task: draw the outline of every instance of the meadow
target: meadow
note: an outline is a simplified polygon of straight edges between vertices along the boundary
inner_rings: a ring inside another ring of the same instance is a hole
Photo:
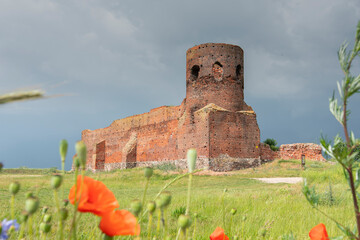
[[[353,225],[353,211],[350,191],[343,191],[348,188],[347,184],[344,179],[341,167],[331,162],[306,161],[306,170],[302,169],[300,161],[296,160],[277,160],[257,168],[237,171],[220,175],[194,175],[191,200],[190,211],[192,218],[197,214],[196,223],[191,225],[190,232],[191,236],[196,225],[196,236],[191,239],[207,239],[217,226],[222,226],[231,240],[235,235],[242,239],[291,239],[284,236],[292,234],[297,239],[309,239],[308,234],[311,228],[322,222],[326,225],[330,237],[342,234],[333,222],[312,208],[305,198],[302,192],[302,184],[267,184],[251,178],[268,177],[303,177],[307,179],[308,184],[316,184],[316,189],[320,193],[319,208],[348,227]],[[40,200],[40,207],[48,206],[50,214],[56,212],[53,191],[50,186],[50,179],[56,169],[22,169],[4,169],[0,174],[0,219],[10,218],[10,194],[8,189],[11,182],[16,181],[21,182],[21,191],[16,195],[15,204],[16,216],[19,216],[24,208],[25,196],[27,192],[33,192]],[[87,176],[103,182],[115,195],[122,209],[129,209],[130,203],[133,199],[141,199],[146,181],[144,177],[143,169],[130,169],[96,173],[86,172]],[[167,208],[165,215],[171,239],[175,239],[177,231],[177,217],[184,212],[186,204],[187,188],[187,177],[177,181],[167,189],[172,195],[171,205]],[[168,164],[156,168],[150,182],[146,200],[153,200],[155,196],[164,185],[180,175],[179,170]],[[100,219],[92,214],[82,214],[78,224],[78,239],[101,239],[101,232],[98,228]],[[74,173],[66,172],[64,182],[64,195],[66,198],[74,181]],[[141,239],[147,239],[147,216],[141,226]],[[48,239],[55,239],[57,221],[54,215],[52,231],[48,234]],[[41,221],[41,215],[39,210],[34,219],[35,224]],[[157,218],[154,214],[153,228],[155,233]],[[71,220],[72,205],[68,205],[70,216],[67,221]],[[230,213],[233,208],[238,210],[234,216]],[[130,237],[119,237],[113,239],[133,239]],[[66,224],[65,232],[69,232],[69,223]],[[223,221],[223,211],[225,211],[225,225]],[[11,239],[17,239],[14,235]]]

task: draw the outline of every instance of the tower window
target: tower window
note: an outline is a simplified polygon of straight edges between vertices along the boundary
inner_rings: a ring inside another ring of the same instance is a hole
[[[220,81],[222,80],[223,76],[223,67],[221,63],[217,62],[215,62],[212,69],[213,71],[213,75],[215,79],[215,80]]]
[[[191,73],[190,80],[194,81],[198,78],[199,74],[200,68],[198,65],[194,65],[191,69]]]
[[[241,65],[237,65],[236,70],[236,75],[237,79],[240,79],[241,73],[241,68],[242,70]]]

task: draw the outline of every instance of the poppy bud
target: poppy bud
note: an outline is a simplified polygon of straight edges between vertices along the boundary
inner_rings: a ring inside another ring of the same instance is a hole
[[[197,153],[196,149],[194,148],[192,148],[187,151],[187,157],[188,169],[189,173],[192,173],[194,170],[196,165]]]
[[[234,215],[237,213],[237,209],[233,208],[232,208],[230,212],[233,216]]]
[[[80,161],[78,157],[77,156],[73,158],[73,164],[75,168],[79,168],[80,166]]]
[[[46,206],[44,206],[41,211],[42,214],[44,214],[48,211],[48,207]]]
[[[234,236],[233,239],[234,240],[238,240],[239,239],[238,236]]]
[[[86,159],[87,151],[85,143],[82,141],[78,141],[75,146],[76,152],[78,157],[80,161],[80,166],[83,168],[85,168],[86,163]]]
[[[66,156],[68,147],[68,142],[64,139],[62,140],[61,140],[59,148],[59,151],[61,158],[62,161],[65,161]]]
[[[52,226],[48,223],[43,222],[41,223],[40,224],[40,230],[44,233],[48,233],[50,231],[51,227]]]
[[[172,197],[170,192],[166,191],[164,191],[164,193],[163,191],[159,197],[160,201],[159,207],[161,208],[165,208],[171,203],[171,199]],[[158,205],[157,203],[156,205]]]
[[[64,207],[68,207],[67,206],[69,202],[69,200],[68,199],[64,199],[63,202]]]
[[[15,195],[19,192],[20,188],[20,183],[18,182],[12,182],[9,186],[9,190],[12,195]]]
[[[172,237],[169,236],[165,237],[165,240],[171,240],[171,238]],[[190,240],[190,239],[191,238],[187,239]]]
[[[27,192],[25,195],[26,200],[27,199],[33,197],[33,193],[31,192]]]
[[[246,221],[247,217],[245,215],[242,217],[242,221]]]
[[[25,223],[27,221],[28,217],[28,213],[25,211],[23,211],[21,215],[19,217],[20,223]]]
[[[178,221],[178,226],[183,229],[185,229],[189,227],[190,227],[191,223],[190,219],[187,215],[183,215],[183,214],[179,216]]]
[[[155,202],[151,201],[149,203],[148,201],[147,208],[147,209],[151,215],[155,210],[156,208],[156,206]]]
[[[196,213],[194,213],[194,218],[197,218],[198,216],[198,214]]]
[[[51,179],[51,186],[53,189],[57,189],[61,186],[62,180],[62,176],[58,174],[54,175],[53,175]]]
[[[59,213],[60,215],[61,220],[64,221],[67,219],[68,215],[68,210],[65,208],[61,208]]]
[[[142,209],[142,204],[140,200],[136,199],[134,200],[130,203],[130,208],[134,215],[137,216],[138,216]]]
[[[150,167],[145,167],[144,172],[145,177],[148,179],[150,179],[153,174],[153,169]]]
[[[52,218],[53,217],[49,214],[45,214],[43,218],[43,221],[46,223],[50,223],[50,222]]]
[[[229,190],[226,188],[223,190],[224,192],[225,193]]]
[[[25,202],[25,209],[31,216],[34,212],[35,213],[39,206],[39,200],[35,197],[32,197],[28,198]]]

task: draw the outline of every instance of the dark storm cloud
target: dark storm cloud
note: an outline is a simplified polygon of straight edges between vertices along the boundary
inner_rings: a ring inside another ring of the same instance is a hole
[[[360,3],[355,0],[326,0],[230,1],[167,1],[163,0],[145,1],[116,0],[97,1],[3,0],[0,4],[0,74],[1,92],[6,92],[14,89],[40,87],[45,89],[49,95],[63,94],[65,96],[36,101],[15,103],[0,107],[1,130],[3,137],[0,142],[0,159],[8,167],[17,167],[23,165],[34,167],[44,167],[59,166],[57,148],[59,140],[66,137],[71,145],[81,137],[81,130],[106,127],[115,119],[145,112],[162,105],[179,105],[185,96],[185,53],[188,48],[204,42],[224,42],[241,46],[245,53],[245,100],[256,110],[262,138],[273,137],[281,143],[302,142],[316,142],[321,131],[333,136],[339,129],[327,110],[328,98],[342,76],[338,65],[336,51],[344,40],[352,41],[356,23],[360,14]],[[355,109],[351,126],[359,129],[360,115]],[[23,151],[17,151],[20,145]],[[353,100],[359,102],[359,97]]]

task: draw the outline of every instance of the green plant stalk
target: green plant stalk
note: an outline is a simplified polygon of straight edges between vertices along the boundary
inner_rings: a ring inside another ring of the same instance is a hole
[[[144,209],[145,204],[146,194],[148,189],[149,181],[151,179],[147,178],[144,191],[142,201],[142,205]],[[142,221],[143,217],[142,215],[139,219],[139,225]]]
[[[63,158],[61,159],[62,165],[62,178],[64,182],[65,174],[65,159]],[[62,201],[64,198],[64,184],[62,184],[61,197]]]
[[[232,233],[231,235],[232,227],[233,216],[231,213],[230,219],[229,228],[228,235],[229,233],[229,238],[231,238]]]
[[[245,221],[242,221],[242,226],[241,235],[245,240],[244,233],[244,229]]]
[[[23,223],[21,223],[19,237],[18,235],[18,240],[24,239],[23,238],[24,233],[26,226],[26,224],[27,222]]]
[[[72,221],[71,225],[70,234],[69,238],[76,240],[76,215],[78,206],[77,197],[77,183],[78,169],[79,168],[75,167],[75,173],[74,178],[75,176],[75,191],[74,208],[74,212]]]
[[[142,201],[142,206],[144,206],[146,197],[147,189],[148,191],[149,178],[147,178],[144,191]]]
[[[226,229],[225,218],[225,202],[224,204],[225,191],[224,191],[221,198],[222,210],[222,218],[223,228]]]
[[[187,174],[180,175],[175,178],[168,183],[160,190],[156,196],[155,195],[154,201],[160,196],[163,191],[167,189],[167,188],[178,180],[189,175],[191,173],[185,173]],[[140,219],[140,222],[141,220],[145,215],[148,211],[149,210],[145,210],[143,213],[143,214]],[[199,172],[205,170],[203,169],[199,169],[192,172],[193,173]]]
[[[63,222],[60,215],[60,205],[58,196],[58,192],[57,189],[54,189],[54,199],[57,210],[57,214],[59,219],[58,221],[59,225],[59,230],[58,228],[59,234],[59,239],[62,240],[63,240],[64,236],[63,235]]]
[[[11,196],[11,219],[14,220],[15,220],[15,211],[14,207],[15,201],[15,196],[13,193]]]
[[[159,207],[158,211],[158,215],[157,228],[157,234],[159,237],[160,231],[160,227],[161,215],[161,211]]]
[[[197,219],[195,216],[194,223],[193,236],[192,238],[195,239],[196,233],[196,229]]]
[[[162,209],[161,214],[161,220],[163,227],[163,237],[165,240],[167,229],[167,228],[165,220],[165,209],[166,208]]]
[[[152,228],[152,223],[153,215],[151,214],[149,214],[148,229],[147,227],[148,235],[148,240],[151,240],[151,237],[152,233],[151,235],[152,231],[151,232]]]
[[[28,229],[29,239],[32,240],[33,236],[33,228],[32,224],[33,226],[32,219],[32,215],[29,215],[28,220]]]
[[[191,172],[189,175],[188,182],[188,186],[187,199],[187,203],[185,215],[189,215],[189,211],[191,198],[191,190],[192,180],[192,176],[193,176]]]

